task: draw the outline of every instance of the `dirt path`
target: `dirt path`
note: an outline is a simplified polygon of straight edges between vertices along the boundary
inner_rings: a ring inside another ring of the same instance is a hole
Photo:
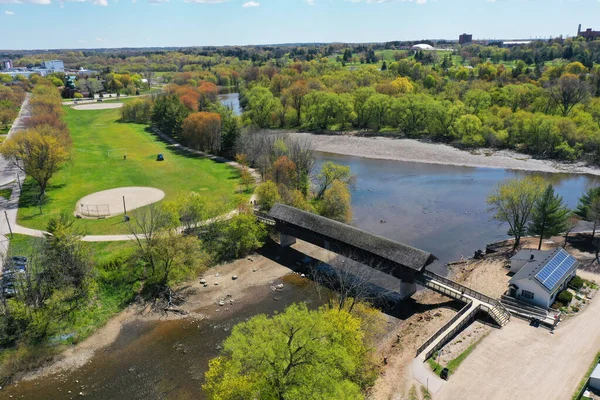
[[[77,105],[72,106],[73,109],[78,110],[84,111],[93,110],[101,110],[121,108],[123,107],[124,103],[120,102],[116,102],[110,103],[111,102],[107,103],[96,103]]]
[[[562,323],[553,334],[542,328],[531,328],[527,322],[514,318],[502,330],[494,330],[464,362],[438,394],[437,399],[518,399],[570,399],[600,347],[600,300],[597,296],[586,311],[577,316]]]

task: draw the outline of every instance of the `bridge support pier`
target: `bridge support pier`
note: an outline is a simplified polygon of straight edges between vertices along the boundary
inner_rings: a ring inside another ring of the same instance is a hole
[[[400,296],[401,300],[405,300],[409,298],[415,293],[416,293],[416,283],[401,281],[400,286]]]
[[[280,246],[283,247],[289,247],[294,244],[296,243],[296,238],[292,236],[281,233],[280,234]]]

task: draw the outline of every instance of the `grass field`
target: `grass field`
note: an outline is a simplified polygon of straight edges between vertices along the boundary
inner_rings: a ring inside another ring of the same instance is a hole
[[[148,132],[145,125],[119,123],[120,109],[88,111],[78,111],[66,108],[66,120],[70,128],[73,141],[73,160],[63,167],[51,180],[47,192],[47,199],[40,209],[37,203],[37,188],[33,180],[27,179],[23,186],[18,219],[20,225],[37,229],[45,229],[49,219],[65,212],[73,215],[78,200],[90,193],[123,186],[146,186],[162,189],[166,195],[165,200],[174,199],[177,195],[196,191],[220,202],[233,204],[239,184],[239,171],[230,166],[187,153],[177,151]],[[77,219],[76,225],[86,234],[106,234],[127,233],[127,228],[122,222],[122,215],[100,220]],[[107,149],[127,148],[127,159],[107,157]],[[165,162],[155,162],[158,153],[164,153]]]

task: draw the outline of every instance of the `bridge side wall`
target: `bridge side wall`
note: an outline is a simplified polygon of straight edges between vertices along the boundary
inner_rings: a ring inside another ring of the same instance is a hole
[[[320,247],[369,266],[372,266],[385,273],[393,276],[403,281],[400,290],[403,299],[409,297],[416,292],[415,275],[419,272],[410,268],[399,265],[391,261],[364,250],[356,248],[345,243],[339,242],[323,235],[313,232],[308,232],[303,229],[287,225],[278,221],[275,228],[279,231],[281,246],[289,246],[295,243],[296,238]]]

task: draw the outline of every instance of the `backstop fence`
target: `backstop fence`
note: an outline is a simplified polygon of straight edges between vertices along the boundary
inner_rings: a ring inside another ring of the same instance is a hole
[[[110,216],[110,210],[108,204],[95,205],[91,205],[80,203],[80,212],[83,216],[94,217],[103,217]]]

